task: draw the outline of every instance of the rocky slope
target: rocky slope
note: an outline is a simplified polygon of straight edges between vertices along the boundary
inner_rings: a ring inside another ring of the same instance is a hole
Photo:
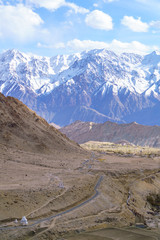
[[[0,93],[0,144],[17,149],[39,153],[45,153],[50,154],[56,151],[60,151],[65,153],[78,152],[83,152],[78,145],[67,138],[61,133],[52,126],[49,125],[45,120],[40,117],[34,112],[32,111],[21,102],[13,97],[6,97]]]
[[[146,56],[124,53],[118,56],[113,52],[103,49],[101,50],[92,50],[87,52],[83,52],[79,54],[56,56],[51,58],[27,55],[16,50],[8,50],[0,55],[0,91],[6,96],[10,95],[16,97],[41,116],[45,118],[48,122],[53,122],[62,126],[69,124],[77,120],[86,121],[103,122],[107,121],[126,122],[135,121],[142,124],[160,124],[160,114],[159,110],[160,102],[160,92],[159,88],[160,80],[160,53],[156,51]]]
[[[134,122],[127,124],[119,124],[111,122],[106,122],[102,124],[98,123],[77,121],[67,126],[60,129],[61,132],[65,134],[71,139],[79,143],[82,143],[90,141],[112,142],[117,143],[121,143],[126,142],[137,145],[144,146],[160,147],[160,127],[158,126],[147,126],[138,124]]]

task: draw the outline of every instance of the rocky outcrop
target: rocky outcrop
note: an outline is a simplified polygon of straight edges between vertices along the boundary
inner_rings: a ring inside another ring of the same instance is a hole
[[[70,152],[84,152],[77,144],[70,140],[64,135],[52,126],[47,123],[44,119],[40,117],[21,102],[13,97],[6,97],[0,93],[0,144],[1,144],[18,149],[36,152],[45,153],[53,153],[53,151]]]

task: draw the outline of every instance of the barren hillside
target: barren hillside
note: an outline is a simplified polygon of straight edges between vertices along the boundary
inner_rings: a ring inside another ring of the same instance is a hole
[[[66,136],[61,133],[55,128],[47,123],[43,118],[39,117],[36,113],[31,110],[18,100],[12,97],[6,97],[0,93],[0,143],[4,145],[27,151],[42,153],[52,153],[55,151],[70,153],[73,152],[82,152],[82,149],[75,143],[69,140]]]
[[[160,147],[160,126],[147,126],[138,124],[134,122],[127,124],[119,124],[108,121],[102,124],[99,124],[91,122],[85,122],[77,121],[72,124],[62,128],[59,130],[63,133],[67,135],[66,136],[75,141],[79,143],[82,143],[90,141],[112,142],[117,143],[122,143],[126,142],[131,143],[137,145],[143,146]]]

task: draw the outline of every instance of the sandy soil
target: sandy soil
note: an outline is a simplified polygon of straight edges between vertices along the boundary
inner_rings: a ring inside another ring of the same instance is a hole
[[[160,239],[160,236],[158,232],[157,231],[143,230],[142,229],[126,228],[121,229],[115,228],[116,229],[111,228],[113,229],[105,229],[92,232],[85,233],[83,234],[79,234],[65,238],[67,240],[75,240],[73,239],[80,240],[118,240],[151,240]]]
[[[14,226],[13,222],[16,217],[19,221],[23,215],[27,216],[29,224],[38,219],[41,219],[64,211],[78,205],[95,194],[94,188],[99,177],[103,175],[103,180],[99,187],[99,194],[95,199],[81,207],[68,213],[54,219],[42,223],[33,227],[21,230],[15,229],[11,231],[2,231],[0,239],[10,239],[11,235],[13,239],[42,239],[58,239],[58,236],[64,236],[69,233],[73,233],[76,231],[86,231],[101,228],[122,227],[132,225],[134,226],[136,222],[146,224],[147,221],[158,229],[158,222],[160,218],[154,215],[154,207],[146,200],[148,195],[154,193],[158,195],[160,187],[160,158],[151,159],[136,157],[132,158],[122,157],[115,155],[87,153],[86,157],[81,155],[77,156],[57,155],[57,157],[50,155],[31,153],[11,148],[1,147],[0,176],[0,192],[1,196],[0,201],[1,214],[0,215],[0,226]],[[78,235],[78,239],[94,239],[94,234]],[[117,239],[111,235],[103,236],[100,234],[95,239]],[[143,239],[135,234],[134,239]],[[127,205],[127,200],[129,196],[130,191],[129,205]],[[59,187],[62,182],[64,187]]]

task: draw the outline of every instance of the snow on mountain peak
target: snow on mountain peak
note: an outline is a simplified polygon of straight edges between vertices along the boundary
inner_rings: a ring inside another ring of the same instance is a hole
[[[145,56],[144,57],[143,61],[142,62],[143,65],[149,65],[154,66],[160,63],[160,52],[158,51],[153,51],[153,52]]]
[[[152,52],[151,55],[160,55],[160,51],[158,50],[156,50]]]
[[[10,61],[15,58],[19,55],[23,55],[17,50],[13,49],[12,50],[8,50],[1,54],[0,55],[0,61],[3,62]]]
[[[112,51],[105,49],[95,49],[71,55],[59,55],[50,58],[31,55],[19,52],[18,50],[13,49],[5,52],[0,55],[0,84],[2,92],[8,91],[10,85],[13,84],[20,85],[21,89],[27,87],[36,94],[47,94],[66,82],[66,88],[71,78],[75,83],[75,78],[82,75],[89,87],[91,83],[94,87],[94,92],[102,91],[102,95],[107,91],[107,87],[113,91],[116,94],[123,89],[128,89],[129,91],[141,94],[147,91],[147,93],[151,92],[148,89],[159,80],[160,74],[160,70],[156,68],[160,62],[160,52],[156,51],[143,57],[139,55],[131,53],[125,53],[117,55]],[[10,90],[6,93],[9,94]],[[69,85],[70,88],[73,85]]]
[[[9,95],[18,98],[49,121],[61,122],[62,125],[77,120],[80,116],[86,120],[96,119],[98,121],[110,118],[123,120],[127,119],[127,114],[132,114],[140,111],[145,108],[150,108],[160,100],[160,52],[155,51],[150,54],[143,56],[131,53],[125,53],[118,55],[113,52],[106,49],[96,49],[75,54],[69,55],[58,55],[51,58],[22,53],[17,50],[13,49],[0,54],[0,91],[5,95]]]

